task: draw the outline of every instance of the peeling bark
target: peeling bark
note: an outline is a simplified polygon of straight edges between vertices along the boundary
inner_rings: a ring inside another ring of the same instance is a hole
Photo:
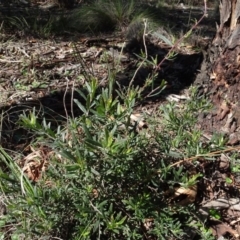
[[[213,111],[206,116],[202,116],[200,121],[202,129],[211,132],[220,131],[218,132],[223,132],[230,136],[230,139],[235,139],[234,142],[229,142],[229,144],[236,144],[240,142],[240,0],[221,0],[220,5],[220,25],[217,25],[217,30],[216,35],[211,44],[204,53],[204,61],[202,65],[201,73],[197,77],[196,84],[202,87],[202,91],[207,94],[208,94],[214,106]]]

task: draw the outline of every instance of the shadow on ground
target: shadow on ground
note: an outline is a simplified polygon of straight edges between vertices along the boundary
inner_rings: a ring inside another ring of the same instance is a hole
[[[85,5],[89,3],[82,3],[76,4],[70,8],[67,8],[56,6],[48,8],[44,8],[38,3],[34,1],[30,4],[24,4],[19,1],[6,1],[6,3],[3,1],[0,5],[0,22],[4,22],[2,28],[8,31],[15,31],[15,34],[19,32],[19,34],[27,36],[44,37],[52,35],[72,39],[72,37],[82,33],[83,28],[73,23],[77,21],[78,16],[76,13]],[[178,6],[160,6],[158,7],[144,3],[149,10],[156,16],[160,24],[176,35],[187,32],[190,28],[203,14],[203,9],[201,6],[192,8],[182,9]],[[218,10],[211,8],[213,9],[208,9],[208,17],[204,18],[203,20],[195,31],[196,33],[193,41],[201,41],[201,37],[204,36],[213,37],[215,33],[215,22],[218,22],[219,17]],[[88,32],[83,33],[91,36],[92,34],[96,35],[100,33],[96,30]],[[99,31],[107,30],[105,26]]]
[[[72,97],[70,92],[61,91],[57,91],[53,94],[50,94],[36,100],[23,102],[9,106],[5,106],[1,108],[2,116],[2,127],[1,140],[2,146],[8,149],[22,150],[35,136],[18,126],[18,119],[21,114],[28,114],[35,109],[40,121],[44,118],[51,123],[52,128],[56,128],[60,125],[66,122],[66,115],[75,117],[80,116],[81,112],[74,103],[72,107]],[[175,58],[171,60],[167,60],[162,64],[160,69],[157,73],[156,82],[147,89],[146,95],[161,84],[162,80],[166,80],[167,88],[161,94],[150,98],[145,98],[141,104],[152,104],[153,102],[165,99],[168,94],[179,94],[186,88],[193,83],[200,68],[203,57],[201,51],[189,54],[179,51]],[[200,19],[203,13],[201,9],[188,9],[184,10],[176,8],[162,7],[159,11],[161,20],[164,25],[173,32],[180,34],[181,32],[185,33],[192,26],[194,19]],[[208,41],[203,40],[203,36],[207,36],[211,39],[215,33],[215,23],[217,16],[213,10],[209,10],[209,18],[205,18],[200,24],[196,30],[191,36],[191,40],[194,46],[206,48]],[[38,13],[39,21],[46,21],[50,17],[54,16],[54,12],[46,12],[34,7],[32,15],[31,8],[24,7],[24,9],[6,8],[0,8],[0,17],[12,16],[16,16],[16,10],[21,15],[27,16],[31,19],[34,15],[34,11]],[[136,60],[127,64],[123,71],[117,74],[116,79],[121,87],[127,87],[131,79],[137,68],[139,61]],[[158,45],[154,44],[148,40],[147,45],[150,60],[157,57],[159,63],[168,52],[170,48],[162,48]],[[134,80],[134,85],[143,86],[146,80],[153,70],[151,66],[140,68]],[[129,48],[126,48],[126,53],[137,59],[136,54],[140,54],[140,49],[144,48],[141,42],[131,39]],[[69,29],[67,38],[72,39],[76,39],[75,30]],[[73,97],[83,101],[80,97],[78,93],[75,92]],[[62,37],[66,37],[65,32]],[[81,88],[81,86],[76,86],[76,88]],[[27,34],[31,34],[30,30]]]
[[[66,116],[77,117],[81,115],[80,109],[73,103],[72,99],[77,99],[84,104],[83,100],[77,92],[74,92],[73,97],[71,92],[57,91],[54,93],[41,98],[7,106],[1,108],[2,116],[2,123],[1,142],[2,146],[8,149],[20,150],[21,152],[29,143],[29,141],[34,140],[34,135],[25,130],[19,126],[18,121],[21,114],[29,115],[34,110],[40,123],[45,118],[47,122],[51,122],[51,127],[56,130],[59,125],[66,123]],[[201,65],[202,57],[202,53],[189,54],[191,55],[179,53],[176,58],[170,61],[165,61],[158,73],[155,83],[144,91],[145,96],[155,88],[159,86],[164,78],[167,83],[167,88],[159,94],[151,98],[143,98],[144,100],[137,105],[150,105],[154,102],[164,101],[164,100],[170,93],[179,94],[187,87],[192,84]],[[128,67],[122,72],[118,73],[116,77],[118,84],[121,88],[127,88],[132,77],[137,68],[137,63],[130,63]],[[139,86],[143,86],[145,82],[152,70],[150,67],[143,67],[139,69],[133,82],[134,85]],[[155,55],[159,52],[158,58],[160,62],[168,51],[150,44],[148,46],[149,52]],[[81,89],[83,86],[77,86],[75,87]]]

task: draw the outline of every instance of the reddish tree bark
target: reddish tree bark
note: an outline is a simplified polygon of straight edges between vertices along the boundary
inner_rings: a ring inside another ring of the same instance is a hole
[[[233,145],[240,142],[240,0],[220,0],[220,23],[217,27],[216,35],[211,44],[204,54],[204,60],[200,73],[197,77],[196,83],[202,90],[202,91],[208,95],[214,107],[212,111],[208,114],[200,117],[201,128],[212,133],[217,131],[228,134],[229,138],[229,144]]]

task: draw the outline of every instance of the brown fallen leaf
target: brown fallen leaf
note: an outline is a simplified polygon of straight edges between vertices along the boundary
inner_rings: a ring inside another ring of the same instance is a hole
[[[237,224],[236,229],[237,233],[240,234],[240,226],[238,225]]]
[[[221,111],[220,109],[221,112],[219,118],[219,120],[223,120],[228,113],[230,112],[230,108],[228,104],[225,102],[223,102],[221,106]]]
[[[239,211],[235,211],[229,210],[227,212],[228,216],[235,217],[235,220],[232,220],[229,224],[232,226],[237,225],[235,224],[240,222],[240,212]],[[237,216],[237,220],[236,218]]]
[[[133,123],[137,123],[139,125],[137,125],[139,129],[139,130],[143,128],[147,128],[148,127],[146,122],[141,114],[131,114],[130,118]]]
[[[20,167],[22,167],[22,170],[30,180],[36,182],[41,178],[42,174],[42,173],[46,171],[48,165],[48,161],[47,160],[48,156],[51,152],[46,153],[43,148],[38,148],[40,149],[36,150],[32,147],[30,148],[32,152],[30,153],[22,159],[21,159],[19,163]]]
[[[188,188],[181,187],[177,188],[174,190],[169,190],[165,192],[165,196],[170,195],[169,200],[169,202],[174,202],[179,205],[184,206],[192,203],[195,201],[197,193],[197,185],[194,185]]]
[[[237,231],[231,228],[231,227],[224,223],[220,221],[217,221],[217,220],[212,223],[215,223],[211,227],[213,234],[219,238],[222,237],[227,233],[231,234],[235,239],[239,239],[240,236]]]
[[[152,228],[154,221],[154,219],[152,218],[146,218],[145,220],[144,218],[144,223],[143,224],[144,228],[148,231]]]
[[[145,120],[141,114],[131,114],[130,116],[131,124],[134,125],[136,124],[137,128],[137,132],[138,131],[144,128],[148,128],[148,126]],[[112,121],[113,121],[116,119],[112,116],[111,116],[108,118]],[[120,127],[121,129],[125,129],[125,125],[123,124],[121,124]]]
[[[97,189],[93,189],[92,192],[93,199],[94,198],[98,198],[99,194],[99,191]]]
[[[195,201],[197,193],[197,185],[194,185],[188,188],[181,187],[177,189],[177,191],[175,193],[176,197],[180,196],[181,195],[186,195],[188,196],[184,199],[178,202],[178,204],[183,206],[193,203]]]
[[[235,133],[231,133],[229,136],[229,139],[227,143],[229,145],[233,146],[239,144],[240,140],[240,137],[238,132],[233,132]]]
[[[226,155],[222,153],[220,157],[220,160],[219,167],[221,171],[225,171],[228,170],[229,166],[230,168],[230,163],[229,159]]]

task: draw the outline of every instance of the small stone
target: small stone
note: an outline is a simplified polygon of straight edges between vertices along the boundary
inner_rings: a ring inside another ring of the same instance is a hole
[[[225,171],[229,168],[230,164],[229,159],[223,154],[221,154],[220,160],[219,167],[221,171]]]
[[[227,143],[229,145],[235,145],[239,143],[239,135],[235,132],[229,135],[229,139]]]

